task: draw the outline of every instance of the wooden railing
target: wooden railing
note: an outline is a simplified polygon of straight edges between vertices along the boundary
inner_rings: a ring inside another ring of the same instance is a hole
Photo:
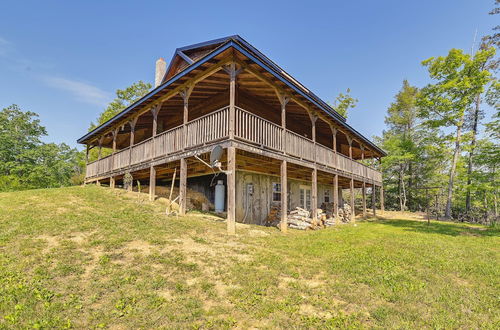
[[[315,153],[315,145],[313,141],[298,134],[294,132],[287,130],[286,133],[286,145],[285,152],[290,155],[303,159],[311,161],[314,161]]]
[[[158,135],[154,139],[154,158],[182,150],[182,138],[183,126],[179,126],[164,132]]]
[[[196,119],[190,122],[186,125],[187,131],[186,140],[186,148],[190,148],[204,144],[208,142],[212,142],[226,137],[228,136],[229,128],[228,121],[229,123],[229,107],[225,107]]]
[[[125,168],[187,149],[193,148],[224,139],[229,137],[229,107],[225,107],[193,120],[186,124],[168,130],[133,146],[119,151],[114,154],[97,161],[87,164],[86,177],[94,177]],[[381,173],[376,170],[349,158],[290,130],[285,130],[280,126],[243,109],[235,107],[235,138],[260,147],[285,154],[289,156],[316,163],[360,177],[365,178],[369,181],[382,182]],[[184,130],[186,130],[186,141],[184,141]]]
[[[115,153],[113,157],[113,170],[115,170],[128,166],[130,161],[130,148],[126,148],[128,149],[121,150]]]
[[[280,151],[282,150],[282,127],[247,111],[237,107],[235,114],[236,118],[235,135],[238,138],[262,146],[275,150]]]

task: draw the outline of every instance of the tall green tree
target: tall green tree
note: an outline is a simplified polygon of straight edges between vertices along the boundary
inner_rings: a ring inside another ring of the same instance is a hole
[[[431,79],[435,80],[435,84],[429,84],[422,89],[417,102],[420,108],[419,115],[429,127],[454,128],[454,134],[449,136],[453,144],[453,155],[449,171],[445,217],[451,217],[454,182],[457,164],[460,155],[465,113],[474,103],[476,97],[483,92],[485,87],[492,80],[490,71],[483,69],[485,64],[495,51],[494,48],[488,48],[477,52],[473,57],[457,49],[451,49],[447,56],[426,59],[422,64],[427,67]]]
[[[12,105],[0,111],[0,191],[39,188],[58,187],[72,184],[71,178],[77,171],[81,171],[81,167],[77,160],[80,153],[65,144],[43,143],[41,138],[47,135],[46,129],[41,124],[36,113],[22,110],[16,105]]]
[[[331,103],[332,108],[338,113],[344,117],[347,118],[349,109],[353,108],[357,105],[358,100],[354,98],[350,95],[350,90],[348,87],[345,94],[341,92],[337,97],[333,105]]]
[[[395,175],[389,177],[397,177],[397,191],[399,202],[399,207],[402,212],[407,208],[408,194],[408,188],[412,188],[413,181],[412,166],[416,157],[415,130],[417,115],[417,110],[416,103],[418,92],[417,88],[409,84],[407,80],[404,80],[402,88],[399,93],[395,96],[395,101],[390,105],[385,121],[389,129],[384,132],[382,144],[384,149],[388,152],[388,156],[383,159],[383,166],[386,171],[396,171]]]

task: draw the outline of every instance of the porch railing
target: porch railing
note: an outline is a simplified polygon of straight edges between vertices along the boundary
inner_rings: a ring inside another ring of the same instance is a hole
[[[156,135],[133,146],[119,151],[109,156],[88,164],[86,171],[86,177],[95,177],[167,155],[191,148],[218,141],[229,137],[229,107],[225,107],[187,123]],[[279,125],[258,116],[246,110],[235,107],[235,138],[266,149],[284,153],[289,156],[316,163],[342,171],[346,173],[365,178],[369,181],[381,182],[381,173],[376,170],[347,157],[292,131],[285,130]],[[184,128],[186,132],[186,139],[184,142]]]

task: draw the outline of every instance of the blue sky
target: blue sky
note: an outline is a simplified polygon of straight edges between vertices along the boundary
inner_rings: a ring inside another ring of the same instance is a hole
[[[0,109],[14,103],[25,109],[38,113],[49,134],[45,141],[67,143],[76,147],[76,139],[85,133],[89,125],[113,97],[116,89],[125,87],[138,80],[153,82],[155,61],[160,56],[169,61],[175,48],[238,33],[326,101],[333,101],[338,93],[350,88],[353,96],[359,99],[358,105],[350,114],[348,122],[366,136],[380,135],[383,129],[386,110],[405,78],[418,87],[430,82],[420,61],[432,56],[445,55],[451,47],[470,50],[476,29],[479,37],[490,32],[498,17],[487,15],[494,5],[494,0],[346,1],[181,1],[7,1],[0,2]]]

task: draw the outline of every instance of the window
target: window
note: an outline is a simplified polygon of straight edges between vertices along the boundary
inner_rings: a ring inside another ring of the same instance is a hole
[[[329,191],[328,189],[324,191],[324,202],[326,203],[330,203],[330,189]]]
[[[307,210],[310,210],[311,206],[311,191],[310,187],[304,186],[300,186],[300,199],[299,204],[300,202],[300,207]]]
[[[272,201],[275,202],[281,201],[281,184],[279,183],[272,183]]]

